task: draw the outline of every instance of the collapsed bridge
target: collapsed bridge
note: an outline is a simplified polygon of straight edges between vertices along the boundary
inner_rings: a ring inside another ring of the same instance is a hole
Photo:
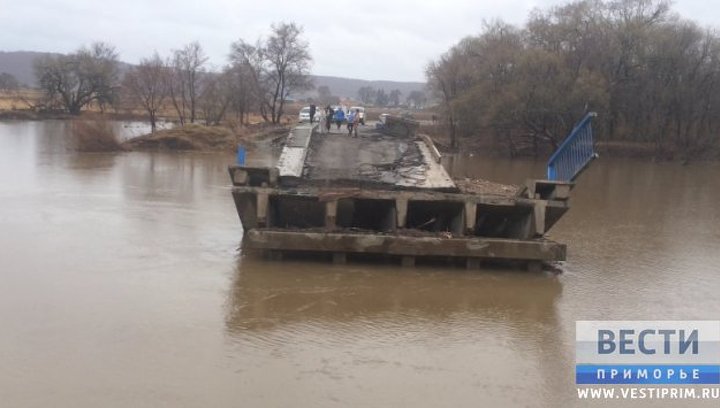
[[[257,167],[234,165],[229,167],[234,201],[244,229],[243,250],[259,250],[274,257],[298,252],[325,254],[338,264],[354,257],[380,257],[386,260],[396,260],[406,267],[427,259],[461,263],[470,268],[477,268],[483,260],[519,262],[534,270],[541,269],[542,263],[566,260],[566,245],[546,239],[545,235],[569,208],[569,198],[574,179],[594,157],[589,124],[577,127],[564,144],[574,162],[575,172],[568,172],[569,166],[561,156],[554,164],[555,173],[562,169],[563,178],[550,173],[551,180],[528,180],[519,188],[498,187],[492,183],[455,182],[440,164],[440,155],[429,137],[417,134],[418,122],[389,116],[378,129],[362,128],[354,138],[343,133],[319,133],[317,125],[301,124],[291,130],[276,167]]]

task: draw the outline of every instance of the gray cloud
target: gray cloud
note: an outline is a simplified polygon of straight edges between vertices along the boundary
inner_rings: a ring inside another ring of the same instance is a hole
[[[22,1],[0,0],[0,50],[28,50],[68,52],[98,39],[114,44],[126,62],[136,62],[156,50],[164,55],[186,43],[197,40],[202,44],[210,58],[211,64],[218,67],[224,65],[230,43],[239,38],[252,41],[268,32],[271,22],[293,21],[303,26],[314,57],[314,73],[357,78],[417,81],[423,79],[424,66],[464,36],[479,33],[485,20],[501,19],[514,24],[522,24],[532,8],[563,4],[567,1],[535,0],[478,1],[474,0],[430,1],[385,0],[333,1],[303,1],[275,0],[271,2],[239,0],[169,1],[127,0],[120,2],[100,2],[96,0],[34,0]],[[676,2],[675,10],[704,24],[713,24],[720,15],[718,10],[708,9],[707,2],[689,0]]]

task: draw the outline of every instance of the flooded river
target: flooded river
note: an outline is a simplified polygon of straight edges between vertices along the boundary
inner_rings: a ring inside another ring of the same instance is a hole
[[[402,269],[394,266],[262,261],[240,255],[241,227],[231,199],[226,165],[234,159],[231,154],[152,153],[80,154],[68,150],[64,122],[0,122],[0,407],[313,407],[338,406],[415,407],[567,407],[593,405],[577,399],[574,381],[574,332],[576,319],[631,320],[718,319],[720,310],[720,167],[716,164],[658,164],[600,159],[584,174],[573,194],[571,210],[551,232],[551,238],[568,244],[568,258],[559,277],[504,270],[466,271],[461,269],[429,267]],[[517,183],[529,176],[543,176],[543,163],[463,157],[445,163],[456,174]],[[594,406],[693,406],[694,401],[597,401]],[[706,401],[695,406],[716,406],[717,402]]]

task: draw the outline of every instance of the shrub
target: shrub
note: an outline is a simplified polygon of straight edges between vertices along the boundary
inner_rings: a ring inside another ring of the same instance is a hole
[[[112,123],[105,119],[95,119],[89,120],[85,119],[74,119],[71,124],[71,128],[74,146],[77,151],[88,152],[107,152],[124,150],[117,138]]]

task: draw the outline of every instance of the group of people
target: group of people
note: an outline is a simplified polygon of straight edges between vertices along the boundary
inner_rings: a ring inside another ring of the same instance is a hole
[[[321,132],[326,133],[330,131],[333,122],[335,122],[338,130],[341,128],[343,122],[347,122],[348,137],[349,136],[357,137],[358,129],[361,122],[360,110],[351,111],[346,115],[344,111],[341,107],[334,109],[329,105],[320,110],[318,121],[322,125],[320,128]],[[315,105],[310,105],[310,123],[314,123],[315,116],[317,112],[317,109]]]

